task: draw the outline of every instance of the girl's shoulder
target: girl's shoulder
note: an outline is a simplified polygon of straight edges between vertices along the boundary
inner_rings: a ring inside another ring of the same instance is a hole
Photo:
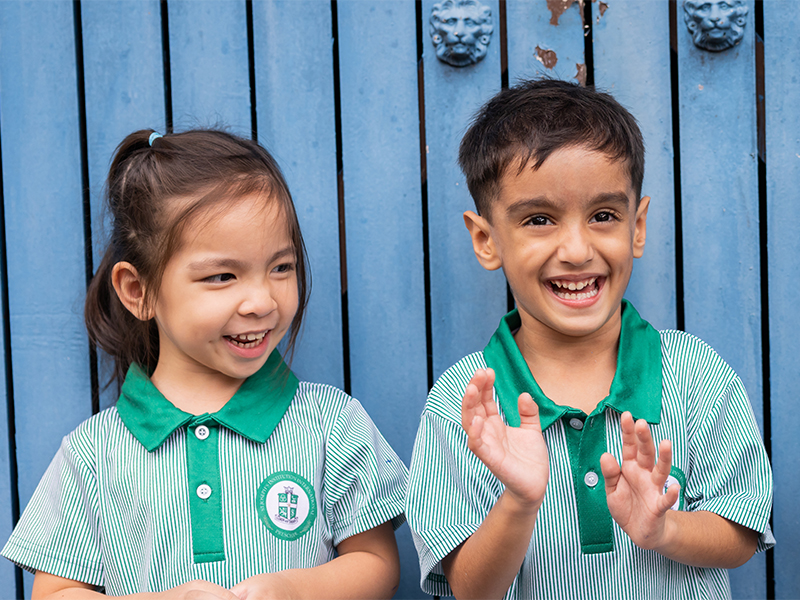
[[[371,422],[360,402],[339,388],[329,384],[309,382],[300,380],[291,408],[296,417],[306,420],[318,421],[324,430],[329,432],[340,422],[344,419],[348,419],[354,414],[363,414]]]

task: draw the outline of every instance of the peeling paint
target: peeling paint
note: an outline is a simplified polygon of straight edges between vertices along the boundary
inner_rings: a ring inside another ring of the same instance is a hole
[[[600,17],[602,17],[608,8],[610,6],[606,3],[601,1],[599,3],[599,9]]]
[[[536,54],[535,56],[537,60],[543,64],[545,68],[552,69],[556,64],[558,59],[555,51],[540,48],[537,44],[535,50]]]
[[[586,86],[587,71],[586,66],[587,65],[579,63],[580,64],[576,64],[577,71],[574,77],[582,87]]]
[[[702,91],[704,88],[705,87],[701,84],[699,85],[698,86],[698,90]]]
[[[579,4],[581,19],[583,22],[583,8],[584,0],[547,0],[547,6],[551,13],[550,24],[557,26],[561,15],[575,3]]]

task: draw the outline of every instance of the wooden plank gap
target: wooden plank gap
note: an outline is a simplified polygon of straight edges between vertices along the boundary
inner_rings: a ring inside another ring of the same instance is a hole
[[[18,476],[15,411],[12,360],[8,282],[8,268],[5,219],[5,205],[3,175],[2,146],[0,141],[0,295],[2,304],[3,334],[2,344],[4,349],[6,406],[7,421],[9,466],[9,493],[11,505],[12,526],[16,525],[20,516],[20,506]],[[25,598],[23,574],[20,567],[14,566],[14,577],[16,598]],[[3,138],[0,130],[0,140]]]
[[[161,25],[162,53],[164,81],[164,95],[165,111],[166,129],[165,133],[169,134],[173,132],[173,107],[171,77],[171,59],[169,37],[169,12],[167,0],[160,0]]]
[[[351,395],[350,341],[349,330],[349,315],[347,265],[346,225],[345,212],[345,196],[343,172],[343,153],[340,75],[338,21],[338,7],[337,0],[331,0],[332,43],[334,103],[335,138],[336,146],[337,194],[338,205],[341,294],[341,299],[343,370],[343,390]]]
[[[427,383],[428,389],[432,388],[434,383],[433,349],[431,283],[430,235],[428,205],[427,156],[425,97],[423,46],[424,33],[422,9],[422,2],[416,2],[417,68],[419,130],[420,175],[421,181],[421,207],[424,281],[425,310],[425,324]]]
[[[675,274],[676,296],[676,328],[681,331],[685,330],[684,272],[683,247],[681,172],[680,133],[680,102],[678,48],[677,40],[678,36],[677,0],[667,0],[669,4],[671,96],[672,104],[672,130],[673,152],[675,240]]]
[[[93,263],[92,227],[91,216],[92,212],[91,205],[87,125],[84,60],[82,23],[81,0],[73,0],[73,13],[76,61],[76,79],[80,152],[84,247],[85,284],[87,288],[94,274]],[[98,359],[96,345],[90,341],[88,342],[91,392],[91,410],[93,415],[98,413],[100,409],[99,390]]]
[[[766,451],[772,462],[771,384],[769,275],[768,200],[766,134],[766,112],[764,33],[764,11],[763,0],[755,0],[754,12],[755,38],[755,54],[758,167],[759,224],[761,318],[761,354],[762,370],[763,438]],[[775,564],[774,549],[766,550],[765,558],[767,598],[776,598]],[[773,527],[774,512],[770,514],[770,527]]]
[[[501,89],[508,89],[509,85],[508,54],[507,15],[506,4],[506,0],[499,0],[498,17],[499,22],[500,52],[501,84]]]
[[[582,84],[587,87],[594,87],[595,83],[593,43],[593,31],[592,0],[582,0],[582,13],[583,25],[584,47],[584,58],[585,80]]]
[[[253,5],[252,0],[246,0],[245,5],[248,48],[249,79],[250,91],[251,134],[251,140],[258,141],[257,113],[256,76],[255,43],[253,13]]]

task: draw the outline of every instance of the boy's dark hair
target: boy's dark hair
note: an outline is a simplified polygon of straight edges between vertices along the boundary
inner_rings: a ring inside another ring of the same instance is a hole
[[[490,207],[499,192],[500,182],[511,164],[519,161],[519,173],[532,161],[532,169],[538,169],[553,152],[562,148],[581,145],[602,153],[614,160],[624,161],[628,170],[637,204],[640,198],[644,169],[644,146],[641,133],[634,117],[610,95],[565,81],[542,79],[522,82],[497,94],[480,109],[462,140],[459,152],[459,162],[479,214],[490,220]]]
[[[117,148],[107,180],[106,200],[112,227],[109,243],[99,266],[88,288],[85,306],[85,320],[90,340],[114,359],[115,367],[111,380],[121,384],[131,363],[135,362],[151,373],[158,362],[159,347],[158,332],[155,320],[140,321],[124,307],[113,288],[111,276],[115,263],[126,261],[135,267],[145,286],[145,307],[153,306],[167,262],[180,247],[182,232],[196,218],[204,217],[209,220],[232,204],[254,194],[263,197],[265,208],[277,202],[286,221],[295,251],[298,291],[298,308],[291,325],[286,351],[292,351],[299,331],[310,288],[306,265],[306,251],[290,192],[278,165],[270,154],[256,142],[220,130],[194,130],[152,138],[153,130],[140,130],[127,136]]]

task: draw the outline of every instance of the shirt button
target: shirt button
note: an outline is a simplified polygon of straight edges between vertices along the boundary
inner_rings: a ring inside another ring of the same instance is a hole
[[[582,430],[583,426],[584,426],[583,422],[581,420],[577,418],[574,418],[570,419],[569,424],[573,429],[578,430]]]
[[[586,474],[584,480],[585,484],[589,487],[592,488],[596,486],[599,480],[598,476],[595,472],[591,471]]]
[[[203,425],[199,425],[201,426],[196,427],[195,432],[196,437],[200,440],[205,440],[209,435],[209,428]]]
[[[196,491],[198,497],[204,500],[210,497],[212,490],[210,486],[206,484],[201,484]]]

